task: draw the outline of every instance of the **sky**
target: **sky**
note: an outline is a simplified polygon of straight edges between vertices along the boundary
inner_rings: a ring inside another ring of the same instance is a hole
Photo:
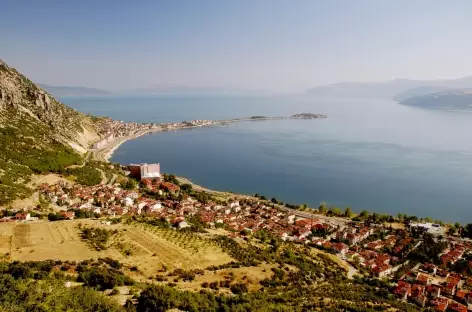
[[[35,81],[47,84],[69,86],[85,86],[113,90],[125,90],[157,86],[217,87],[282,92],[295,92],[311,87],[345,81],[384,81],[397,78],[424,79],[456,78],[472,75],[472,1],[468,0],[355,0],[235,0],[136,0],[87,0],[75,1],[53,0],[0,0],[0,58]]]

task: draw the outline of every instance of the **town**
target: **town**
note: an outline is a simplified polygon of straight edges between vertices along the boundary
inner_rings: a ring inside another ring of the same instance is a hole
[[[171,123],[147,123],[127,122],[114,120],[108,117],[104,117],[99,119],[96,124],[98,132],[102,138],[101,140],[93,144],[92,149],[99,149],[104,147],[111,143],[115,138],[124,137],[129,137],[138,136],[147,133],[161,131],[165,131],[181,129],[195,127],[199,127],[225,123],[226,121],[195,120]]]
[[[358,274],[392,283],[390,295],[421,307],[433,307],[435,311],[467,311],[472,303],[472,242],[451,234],[446,227],[438,224],[413,222],[383,222],[376,220],[374,215],[363,220],[330,216],[295,210],[262,196],[257,197],[238,195],[223,201],[214,199],[204,193],[191,193],[192,185],[180,183],[177,178],[171,175],[161,174],[159,164],[132,164],[122,168],[125,174],[138,181],[139,185],[127,187],[117,182],[111,185],[103,184],[87,186],[60,181],[53,185],[43,184],[39,185],[39,192],[58,212],[48,215],[49,220],[64,220],[78,218],[104,218],[109,219],[134,216],[143,216],[158,219],[177,229],[189,228],[196,219],[211,228],[226,228],[232,237],[242,237],[263,231],[281,240],[307,245],[333,254],[350,267],[351,277]],[[13,215],[2,217],[1,222],[25,222],[36,220],[31,211],[20,211]],[[201,194],[194,197],[188,194]]]

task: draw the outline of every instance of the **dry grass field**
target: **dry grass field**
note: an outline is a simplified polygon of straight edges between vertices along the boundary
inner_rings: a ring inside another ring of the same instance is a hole
[[[193,234],[180,233],[171,229],[166,230],[140,224],[134,225],[104,225],[96,220],[74,220],[53,222],[39,221],[24,223],[19,222],[9,223],[0,223],[0,258],[8,253],[11,260],[32,261],[52,259],[59,260],[79,261],[89,259],[96,259],[100,257],[110,257],[130,266],[136,266],[147,277],[154,275],[165,266],[170,270],[177,268],[187,269],[205,268],[211,265],[220,265],[234,260],[208,240]],[[117,229],[119,234],[114,236],[109,248],[101,251],[94,250],[80,238],[79,224],[89,227],[102,227],[112,230]]]

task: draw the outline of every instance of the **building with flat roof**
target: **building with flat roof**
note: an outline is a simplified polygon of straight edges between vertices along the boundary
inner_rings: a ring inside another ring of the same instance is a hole
[[[155,164],[148,164],[144,163],[142,164],[129,164],[128,168],[130,172],[130,176],[140,180],[143,179],[155,179],[160,180],[161,175],[160,174],[160,165],[159,163]]]

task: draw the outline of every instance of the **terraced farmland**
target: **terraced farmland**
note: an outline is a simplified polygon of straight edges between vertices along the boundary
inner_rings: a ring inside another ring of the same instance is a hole
[[[171,269],[180,268],[187,269],[200,268],[227,263],[233,259],[207,239],[191,233],[183,233],[170,229],[162,229],[143,224],[130,224],[104,225],[96,220],[73,220],[52,222],[42,221],[23,223],[17,222],[0,224],[0,257],[8,254],[11,260],[30,261],[52,259],[62,260],[79,261],[87,259],[96,259],[100,257],[110,257],[130,266],[137,266],[144,276],[152,276],[164,267]],[[90,227],[104,227],[111,230],[117,229],[119,233],[110,244],[109,248],[101,251],[93,250],[80,236],[79,225]]]

